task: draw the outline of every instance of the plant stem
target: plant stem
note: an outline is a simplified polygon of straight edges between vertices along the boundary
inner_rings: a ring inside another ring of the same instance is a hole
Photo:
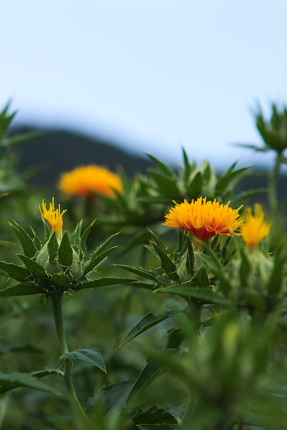
[[[51,296],[53,307],[55,324],[60,346],[62,356],[64,356],[64,377],[67,388],[72,406],[75,411],[81,420],[82,421],[84,420],[85,423],[89,423],[89,420],[82,407],[80,403],[74,388],[71,376],[71,363],[69,359],[65,356],[69,351],[64,327],[62,309],[62,294],[55,293]]]
[[[269,197],[270,209],[271,207],[272,215],[274,216],[276,215],[278,207],[278,195],[277,197],[278,191],[278,181],[280,173],[281,163],[281,152],[277,152],[277,155],[275,161],[274,167],[272,171],[270,176]]]

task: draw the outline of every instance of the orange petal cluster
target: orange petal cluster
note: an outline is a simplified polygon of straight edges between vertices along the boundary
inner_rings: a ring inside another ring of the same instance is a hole
[[[209,201],[205,198],[200,197],[195,201],[188,203],[186,199],[182,204],[176,204],[165,217],[166,219],[164,225],[179,228],[183,228],[189,231],[197,238],[204,241],[207,241],[215,235],[229,235],[238,234],[237,231],[242,223],[239,212],[242,206],[236,209],[232,209],[229,205],[230,201],[226,205],[218,203],[215,198],[214,201]]]
[[[244,215],[244,222],[241,227],[242,237],[245,242],[248,246],[251,249],[255,248],[265,237],[269,235],[271,227],[271,224],[265,221],[263,210],[261,205],[257,204],[256,203],[253,216],[251,208],[247,209]]]
[[[43,218],[47,220],[51,227],[57,234],[61,234],[62,233],[63,223],[63,216],[66,211],[65,209],[61,212],[60,208],[60,204],[57,209],[55,208],[54,199],[53,197],[52,200],[50,204],[49,205],[49,209],[47,209],[47,205],[43,199],[40,207],[40,211],[43,217]]]
[[[115,190],[119,191],[123,191],[123,184],[120,176],[103,167],[95,165],[86,165],[88,166],[83,166],[62,174],[57,187],[66,195],[71,197],[76,195],[89,197],[95,196],[95,192],[103,195],[111,197],[115,196]]]

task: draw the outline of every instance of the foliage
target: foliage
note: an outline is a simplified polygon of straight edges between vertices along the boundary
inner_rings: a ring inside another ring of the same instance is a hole
[[[108,196],[96,192],[75,202],[66,200],[67,213],[54,205],[54,198],[48,209],[42,199],[54,196],[29,189],[17,171],[10,148],[25,137],[10,138],[8,128],[14,116],[7,105],[0,114],[0,144],[5,193],[0,200],[2,212],[10,221],[2,226],[0,270],[1,327],[0,352],[1,429],[15,429],[142,430],[250,430],[256,428],[278,430],[285,429],[287,393],[286,280],[287,276],[286,219],[277,198],[277,182],[284,150],[276,133],[283,134],[286,113],[273,106],[270,124],[259,113],[256,122],[266,145],[278,152],[268,192],[270,206],[264,212],[260,206],[246,209],[246,198],[257,193],[251,189],[245,195],[237,193],[235,186],[247,174],[247,168],[237,169],[235,163],[220,177],[207,161],[200,166],[190,160],[183,149],[183,166],[175,169],[150,155],[154,167],[132,179],[121,172],[123,188]],[[186,198],[188,202],[177,229],[164,225],[165,216],[173,205],[182,203]],[[236,209],[239,222],[235,231],[228,215],[231,208]],[[186,221],[196,202],[200,202],[192,217],[192,225]],[[193,233],[201,229],[212,234],[198,235]],[[272,133],[272,143],[265,137],[266,132]],[[218,203],[203,205],[216,199]]]

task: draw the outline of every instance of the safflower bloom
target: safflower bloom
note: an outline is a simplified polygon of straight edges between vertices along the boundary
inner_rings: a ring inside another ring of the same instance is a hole
[[[214,201],[206,201],[206,198],[199,197],[195,202],[193,198],[192,203],[188,203],[186,199],[182,204],[176,204],[165,217],[166,219],[164,225],[179,228],[183,228],[188,230],[197,238],[204,241],[207,241],[215,235],[228,235],[239,234],[235,232],[240,226],[242,222],[240,218],[239,211],[242,206],[237,209],[233,209],[229,206],[230,202],[225,205],[221,204],[214,199]]]
[[[78,195],[82,196],[91,197],[95,195],[95,192],[111,197],[115,197],[115,190],[119,191],[123,191],[123,184],[120,176],[103,167],[95,165],[86,165],[88,166],[83,166],[62,174],[57,187],[67,196],[74,196]]]
[[[242,237],[243,239],[250,249],[254,249],[265,237],[269,235],[271,227],[271,223],[266,222],[264,218],[264,214],[261,205],[257,204],[256,203],[253,216],[251,208],[248,208],[243,216],[244,222],[241,227]]]
[[[40,207],[40,211],[43,217],[43,218],[47,220],[51,227],[56,233],[61,235],[63,226],[63,216],[66,211],[65,209],[61,212],[60,208],[60,204],[56,210],[54,202],[54,197],[53,197],[51,202],[49,205],[49,209],[47,209],[47,205],[43,199]]]

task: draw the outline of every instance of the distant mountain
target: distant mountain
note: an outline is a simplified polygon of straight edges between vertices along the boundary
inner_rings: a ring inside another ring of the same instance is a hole
[[[109,168],[115,172],[118,168],[123,168],[128,174],[133,175],[139,171],[145,171],[151,164],[148,158],[137,156],[124,150],[119,148],[116,144],[108,142],[95,138],[90,138],[84,135],[64,130],[44,130],[41,135],[26,142],[21,143],[14,148],[18,159],[18,168],[22,171],[31,171],[31,177],[30,184],[40,186],[55,186],[61,173],[82,165],[93,164],[101,165]],[[12,133],[17,134],[33,131],[32,127],[22,127],[13,130]]]

